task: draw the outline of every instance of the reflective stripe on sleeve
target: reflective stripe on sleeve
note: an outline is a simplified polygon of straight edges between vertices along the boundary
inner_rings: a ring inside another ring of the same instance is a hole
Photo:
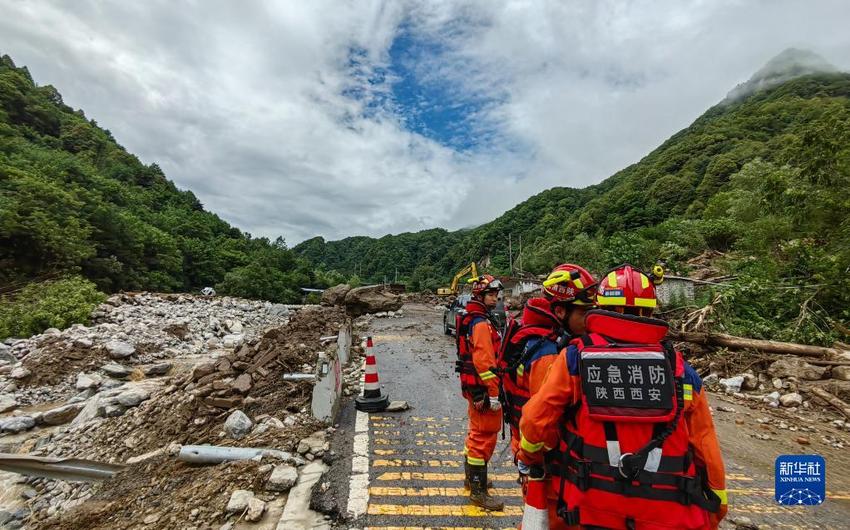
[[[521,448],[525,451],[529,453],[534,453],[540,451],[544,446],[544,442],[534,443],[529,442],[522,434],[521,439]]]
[[[492,372],[493,371],[488,370],[478,374],[482,381],[484,381],[498,377]]]
[[[684,400],[688,401],[693,399],[693,385],[689,384],[683,384],[683,392]]]
[[[723,489],[724,490],[718,490],[712,489],[712,490],[720,499],[721,504],[723,505],[727,505],[728,501],[727,490]]]

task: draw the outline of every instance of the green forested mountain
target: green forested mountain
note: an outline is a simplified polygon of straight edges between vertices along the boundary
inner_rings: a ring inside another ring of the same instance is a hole
[[[528,199],[492,222],[468,231],[450,232],[435,230],[373,239],[360,237],[331,242],[317,238],[303,242],[293,249],[315,262],[347,274],[358,269],[367,280],[393,274],[395,268],[416,287],[434,288],[465,262],[490,258],[492,272],[508,270],[508,234],[523,235],[523,269],[542,274],[558,262],[571,261],[584,264],[597,272],[626,260],[645,267],[662,258],[675,272],[687,273],[686,260],[710,249],[726,254],[716,265],[737,278],[732,287],[723,290],[715,311],[718,323],[728,330],[756,336],[826,342],[840,337],[850,313],[850,73],[808,73],[787,53],[771,63],[792,73],[787,81],[779,74],[762,69],[749,84],[740,85],[725,99],[641,160],[598,184],[584,189],[553,188]]]
[[[320,283],[306,261],[287,249],[282,240],[274,241],[249,236],[206,210],[191,192],[178,190],[155,164],[147,166],[119,145],[108,130],[100,128],[81,111],[67,107],[55,87],[36,85],[26,68],[17,68],[9,56],[1,56],[0,61],[0,292],[13,292],[30,281],[79,274],[92,281],[103,291],[148,289],[162,291],[195,290],[205,286],[216,286],[220,292],[279,301],[300,300],[299,286]]]

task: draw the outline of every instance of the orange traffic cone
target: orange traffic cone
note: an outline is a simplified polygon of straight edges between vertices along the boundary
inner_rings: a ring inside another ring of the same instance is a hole
[[[373,345],[372,338],[370,335],[367,339],[367,353],[365,369],[365,381],[363,394],[355,399],[355,405],[357,410],[365,412],[379,412],[385,410],[389,403],[388,395],[382,393],[379,383],[376,360],[372,349]]]
[[[549,530],[549,514],[547,502],[547,485],[544,470],[538,466],[532,466],[526,484],[525,504],[523,510],[523,516],[521,526],[522,530]]]

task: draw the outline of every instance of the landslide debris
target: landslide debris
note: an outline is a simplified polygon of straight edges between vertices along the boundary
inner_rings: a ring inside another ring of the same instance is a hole
[[[243,514],[225,514],[225,507],[234,489],[253,490],[251,518],[265,517],[259,503],[274,499],[282,491],[266,492],[262,486],[271,474],[273,464],[286,464],[297,468],[327,452],[321,445],[298,455],[299,442],[323,427],[308,413],[313,381],[283,381],[284,373],[316,373],[318,351],[336,354],[335,336],[348,317],[341,307],[290,307],[238,299],[138,293],[114,296],[95,311],[95,325],[48,332],[25,340],[8,341],[0,353],[0,424],[0,441],[7,451],[43,456],[76,457],[128,465],[127,469],[105,483],[74,483],[42,478],[21,478],[28,497],[1,509],[20,515],[19,522],[30,528],[217,528]],[[242,462],[196,467],[175,460],[181,446],[202,444],[278,449],[277,457],[264,457],[262,462]],[[232,436],[235,421],[226,426],[228,418],[237,418],[238,436]]]

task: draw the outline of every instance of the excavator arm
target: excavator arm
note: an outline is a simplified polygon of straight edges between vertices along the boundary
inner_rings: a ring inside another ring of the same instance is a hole
[[[476,263],[472,262],[459,271],[454,277],[449,288],[440,288],[437,290],[437,294],[447,296],[457,294],[458,290],[458,284],[461,278],[462,278],[466,275],[471,273],[472,277],[477,277],[478,275]]]

